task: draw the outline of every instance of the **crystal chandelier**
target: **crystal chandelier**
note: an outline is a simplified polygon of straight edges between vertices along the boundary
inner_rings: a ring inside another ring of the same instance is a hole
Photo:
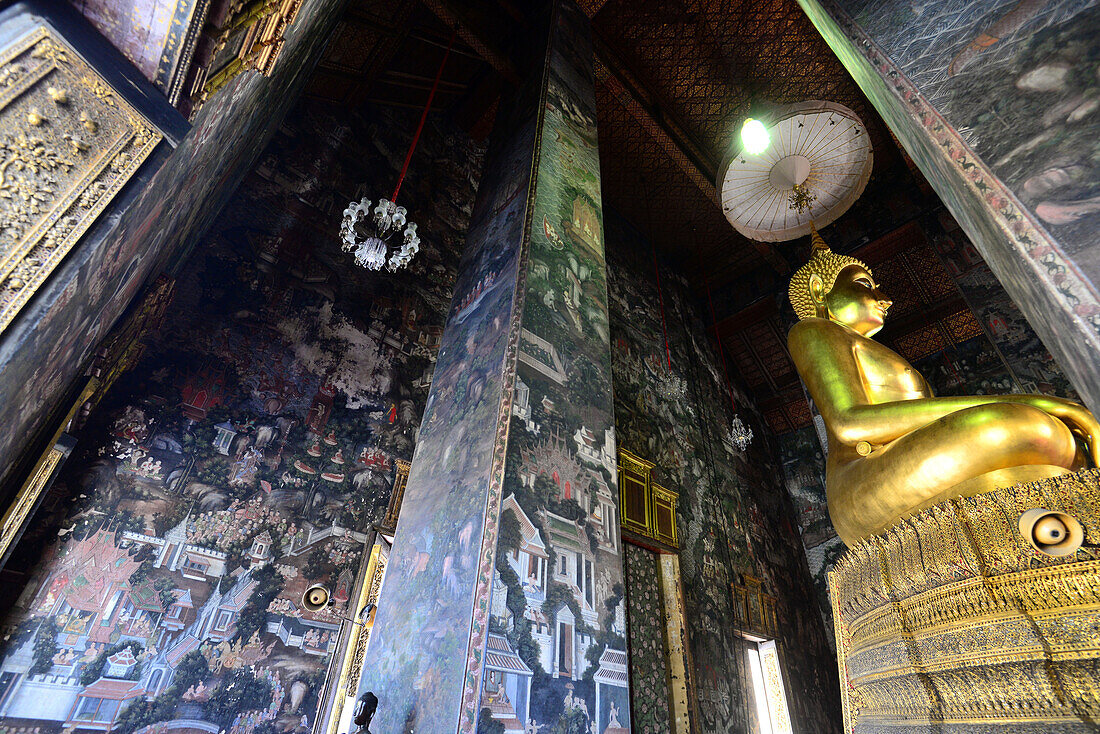
[[[732,420],[730,428],[727,431],[727,444],[731,445],[736,445],[741,451],[745,450],[753,438],[753,431],[743,423],[739,415],[735,414]]]
[[[707,284],[706,289],[711,318],[714,328],[714,335],[719,351],[719,359],[723,367],[733,415],[730,425],[722,441],[732,455],[734,446],[743,451],[747,448],[753,437],[753,431],[745,425],[738,414],[728,367],[722,346],[722,341],[719,332],[709,285]]]
[[[660,396],[665,399],[671,401],[683,402],[686,398],[687,394],[687,381],[670,371],[663,374],[657,381],[657,391]]]
[[[420,239],[416,232],[417,224],[407,221],[406,209],[385,198],[380,199],[373,211],[373,218],[368,217],[372,201],[364,198],[357,202],[352,200],[344,211],[340,233],[343,251],[353,253],[357,264],[372,270],[380,270],[384,264],[390,272],[394,272],[408,264],[419,250]],[[402,244],[390,254],[390,242],[401,239]]]
[[[419,250],[420,239],[417,233],[417,224],[408,221],[406,208],[395,204],[422,131],[455,37],[454,33],[443,56],[406,156],[394,191],[390,198],[380,198],[372,212],[370,200],[364,197],[358,201],[352,200],[344,211],[340,229],[341,249],[345,252],[352,253],[357,264],[362,267],[377,271],[384,266],[392,273],[408,265]]]

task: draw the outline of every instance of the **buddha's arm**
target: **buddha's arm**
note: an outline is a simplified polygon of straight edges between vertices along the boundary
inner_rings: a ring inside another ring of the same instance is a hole
[[[831,432],[840,442],[851,446],[861,441],[877,445],[885,444],[956,411],[989,403],[1018,403],[1031,405],[1065,421],[1069,427],[1087,440],[1095,462],[1097,455],[1100,425],[1083,406],[1057,398],[1035,395],[996,395],[932,397],[873,404],[869,401],[856,353],[860,341],[867,338],[825,319],[806,319],[793,327],[789,336],[789,348],[799,372]]]

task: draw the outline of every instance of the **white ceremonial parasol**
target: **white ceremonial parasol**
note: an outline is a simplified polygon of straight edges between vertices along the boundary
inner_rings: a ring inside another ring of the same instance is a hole
[[[842,105],[823,101],[808,101],[782,108],[766,122],[771,142],[761,154],[754,155],[737,146],[734,153],[723,162],[717,183],[722,207],[726,217],[738,232],[752,239],[773,242],[791,240],[809,234],[811,219],[818,228],[826,226],[842,215],[861,194],[870,176],[873,160],[871,145],[864,125],[855,113]]]

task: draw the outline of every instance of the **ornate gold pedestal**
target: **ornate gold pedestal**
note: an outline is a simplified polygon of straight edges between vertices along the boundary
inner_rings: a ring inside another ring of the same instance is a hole
[[[1100,472],[1092,470],[938,504],[851,548],[830,574],[830,591],[835,623],[846,730],[857,732],[1100,732],[1100,543]],[[1062,557],[1038,550],[1021,532],[1020,515],[1037,508],[1064,513],[1079,522],[1084,532],[1082,547]]]

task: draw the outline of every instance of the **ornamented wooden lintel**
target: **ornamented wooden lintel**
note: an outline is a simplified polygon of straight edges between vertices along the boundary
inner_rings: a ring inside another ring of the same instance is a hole
[[[348,697],[355,697],[359,686],[366,649],[370,638],[371,628],[358,628],[358,633],[354,643],[346,684],[346,693]],[[366,593],[361,601],[363,605],[370,604],[377,604],[385,572],[388,557],[382,554],[380,550],[381,546],[377,544],[372,552],[371,563],[365,585]]]
[[[324,689],[328,691],[328,684],[335,684],[331,694],[334,698],[332,709],[327,716],[328,722],[325,734],[337,734],[345,703],[348,698],[355,698],[360,680],[365,653],[373,625],[374,612],[361,624],[349,624],[348,641],[338,661],[339,674],[332,677]],[[351,609],[357,614],[369,604],[377,604],[388,558],[388,544],[377,538],[368,558],[357,602]]]
[[[778,628],[776,614],[776,597],[765,592],[761,580],[744,574],[742,578],[743,583],[732,583],[731,587],[734,603],[734,621],[737,629],[748,634],[765,638],[773,638],[777,636]]]
[[[32,471],[30,477],[20,490],[14,502],[10,505],[0,521],[0,564],[6,561],[8,553],[20,536],[23,528],[63,462],[68,456],[75,442],[71,442],[71,437],[65,437],[69,441],[55,441],[39,460]]]
[[[300,10],[303,0],[237,0],[232,3],[221,26],[211,29],[214,38],[213,49],[208,62],[200,68],[191,89],[192,116],[206,101],[234,78],[245,71],[254,70],[265,76],[269,76],[283,48],[287,31]]]
[[[46,26],[40,26],[0,52],[0,333],[9,326],[14,318],[161,140],[163,136],[123,99],[73,50]]]

